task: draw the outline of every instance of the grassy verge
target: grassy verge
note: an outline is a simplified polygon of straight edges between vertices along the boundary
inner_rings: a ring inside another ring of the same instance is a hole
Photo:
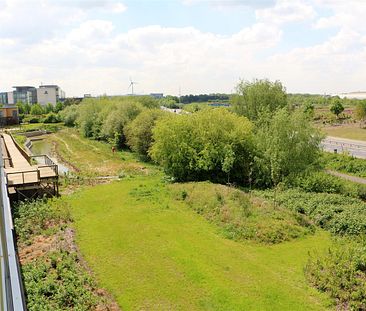
[[[334,127],[324,127],[323,130],[327,135],[337,137],[359,140],[365,140],[366,142],[366,129],[361,128],[357,125],[356,124],[354,125],[346,125]]]
[[[128,310],[320,310],[326,309],[328,302],[324,296],[307,286],[304,278],[303,269],[309,250],[325,250],[330,243],[328,234],[319,232],[312,236],[303,238],[273,246],[267,246],[249,242],[238,242],[224,238],[219,227],[206,221],[205,217],[199,217],[185,201],[175,199],[170,193],[170,189],[162,182],[160,177],[138,177],[82,190],[68,197],[75,223],[77,243],[100,283],[114,295],[122,308]]]
[[[79,171],[79,175],[96,176],[114,176],[145,175],[149,175],[158,173],[158,169],[154,166],[139,161],[135,155],[129,151],[117,151],[113,153],[109,144],[102,142],[86,139],[81,137],[76,129],[66,128],[62,130],[50,135],[45,138],[49,143],[54,145],[55,151],[61,161],[65,162],[66,164],[71,163]]]

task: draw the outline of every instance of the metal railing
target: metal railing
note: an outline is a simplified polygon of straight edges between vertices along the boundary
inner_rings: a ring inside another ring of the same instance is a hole
[[[1,197],[0,206],[1,204],[0,213],[0,224],[1,262],[1,281],[2,285],[1,294],[2,294],[1,305],[1,310],[18,311],[22,311],[26,310],[26,306],[24,293],[18,258],[15,248],[14,230],[11,211],[10,202],[7,193],[7,189],[6,178],[3,166],[3,160],[0,155],[1,166],[0,164],[0,181],[1,185],[0,190]]]

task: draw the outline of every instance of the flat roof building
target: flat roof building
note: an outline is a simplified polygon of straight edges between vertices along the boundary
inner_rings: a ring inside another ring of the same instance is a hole
[[[15,104],[20,102],[24,103],[33,104],[37,103],[37,91],[35,87],[29,86],[14,86],[15,90],[14,92],[13,90],[13,98],[12,102],[8,101],[8,104]]]
[[[41,85],[37,90],[37,95],[38,103],[41,105],[46,105],[49,103],[55,106],[58,101],[62,101],[65,99],[65,95],[64,91],[62,91],[60,87],[56,85]]]

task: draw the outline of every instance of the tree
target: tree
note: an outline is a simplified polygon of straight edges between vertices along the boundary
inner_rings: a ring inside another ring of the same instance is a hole
[[[332,103],[330,107],[330,111],[337,116],[338,119],[339,115],[340,114],[344,111],[344,106],[343,106],[341,101],[339,97],[335,97],[332,101]]]
[[[167,112],[163,111],[159,109],[147,109],[142,112],[130,123],[124,128],[124,133],[126,137],[126,141],[131,150],[137,153],[144,159],[150,159],[148,151],[151,146],[153,141],[152,136],[152,130],[158,120],[165,116],[171,116],[171,114]]]
[[[319,158],[320,152],[319,146],[322,138],[318,130],[313,127],[308,118],[301,110],[297,110],[293,113],[289,113],[286,109],[280,109],[270,118],[257,127],[256,137],[257,154],[255,162],[256,183],[262,186],[276,185],[285,178],[289,176],[295,175],[305,170]]]
[[[314,110],[315,108],[313,103],[309,102],[305,102],[303,109],[303,112],[310,117],[313,117],[314,115]]]
[[[231,100],[232,102],[233,111],[240,115],[245,116],[255,122],[262,114],[271,113],[279,109],[287,106],[287,95],[284,86],[278,81],[272,82],[266,79],[264,80],[255,80],[252,82],[244,81],[240,81],[236,88],[237,94],[233,96]]]
[[[50,103],[49,103],[45,105],[44,109],[46,113],[54,112],[54,108],[52,104]]]
[[[33,104],[31,107],[30,112],[31,115],[40,115],[44,113],[44,111],[41,105],[37,104]]]
[[[360,128],[366,117],[366,101],[361,101],[357,103],[355,110],[355,118],[360,121]]]
[[[57,112],[61,111],[64,107],[64,106],[63,102],[58,101],[55,106],[54,111]]]
[[[79,111],[77,106],[75,105],[71,105],[69,106],[68,106],[63,110],[59,112],[60,117],[62,121],[63,121],[65,125],[71,127],[76,125],[76,121],[79,116]]]
[[[253,148],[252,141],[252,124],[247,118],[234,114],[223,108],[202,110],[194,114],[182,115],[173,115],[169,118],[164,118],[158,121],[153,129],[153,138],[154,142],[148,153],[152,159],[162,165],[166,173],[174,177],[178,180],[209,180],[221,182],[226,182],[230,179],[241,184],[248,183]]]

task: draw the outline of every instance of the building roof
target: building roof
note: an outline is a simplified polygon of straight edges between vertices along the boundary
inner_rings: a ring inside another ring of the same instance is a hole
[[[58,85],[40,85],[42,86],[38,86],[41,88],[58,88]]]
[[[13,88],[19,89],[17,88],[28,89],[35,89],[35,87],[31,86],[13,86]]]

